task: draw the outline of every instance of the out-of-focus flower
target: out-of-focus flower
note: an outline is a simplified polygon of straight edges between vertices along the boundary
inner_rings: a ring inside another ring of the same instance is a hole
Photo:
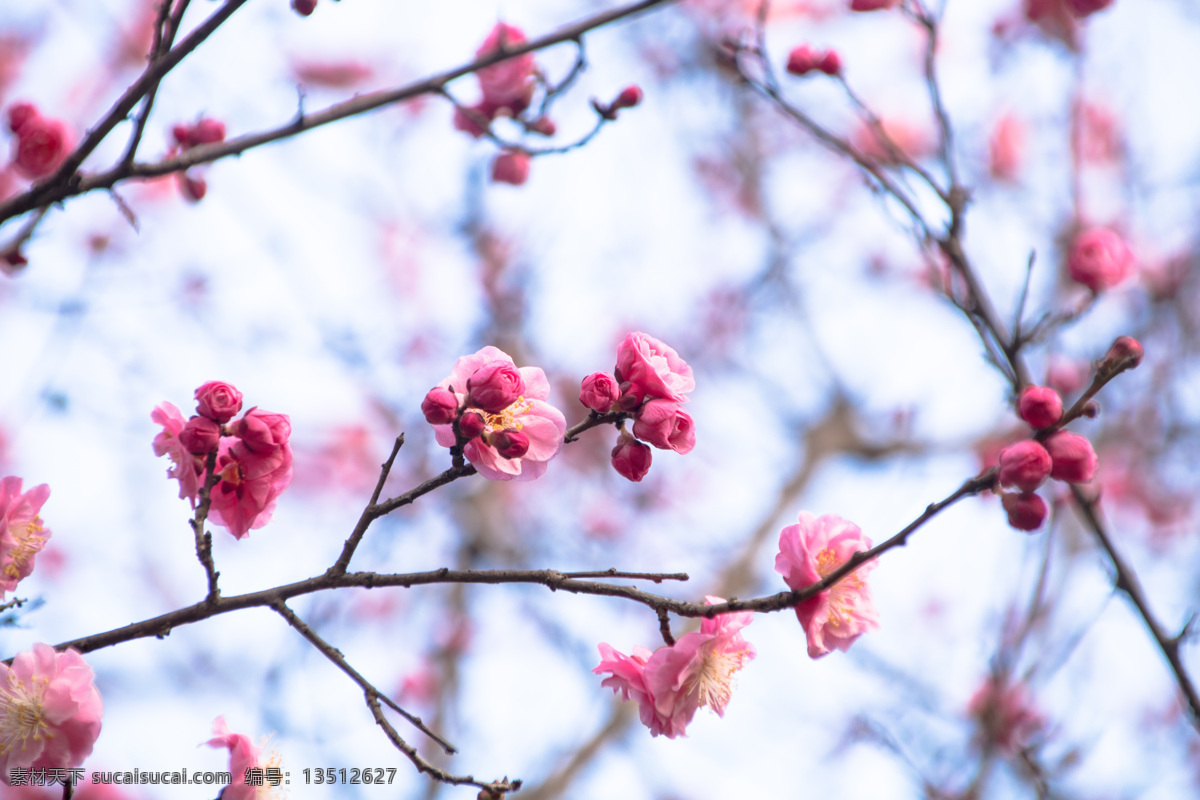
[[[291,6],[296,12],[302,16],[309,16],[314,12],[317,5],[317,0],[291,0]]]
[[[11,476],[0,479],[0,596],[15,589],[19,581],[28,576],[34,568],[36,557],[52,534],[45,529],[39,513],[50,493],[48,485],[42,484],[22,493],[22,478]]]
[[[627,335],[618,347],[616,369],[616,376],[619,381],[632,383],[648,397],[665,399],[680,403],[687,402],[686,394],[694,389],[695,384],[691,368],[672,348],[646,333],[634,332]]]
[[[1114,369],[1121,367],[1127,369],[1136,368],[1144,358],[1144,349],[1140,343],[1132,337],[1124,335],[1116,339],[1098,366],[1102,369]]]
[[[871,542],[855,524],[831,514],[817,517],[809,512],[800,512],[798,524],[785,527],[781,532],[775,568],[794,591],[800,591],[830,575],[856,552],[870,550]],[[829,589],[797,605],[796,615],[806,633],[810,658],[820,658],[834,649],[846,651],[861,634],[878,628],[878,617],[865,577],[876,566],[873,561],[862,565]]]
[[[14,170],[27,179],[34,180],[45,177],[53,173],[65,159],[70,148],[70,133],[66,124],[58,120],[42,117],[34,106],[22,103],[16,113],[10,110],[10,125],[17,137],[13,147],[12,162]]]
[[[1120,235],[1107,228],[1090,228],[1075,236],[1068,259],[1068,271],[1072,279],[1086,286],[1094,293],[1099,293],[1118,285],[1131,275],[1136,265],[1136,258]]]
[[[1041,486],[1051,474],[1051,457],[1044,446],[1034,440],[1024,440],[1004,448],[999,455],[999,481],[1001,486],[1008,487],[1015,486],[1024,492],[1032,492]]]
[[[807,44],[803,44],[794,48],[789,54],[786,69],[791,75],[802,76],[814,71],[818,71],[834,77],[841,72],[841,59],[835,50],[824,51],[818,50]]]
[[[1026,132],[1025,126],[1018,117],[1011,113],[1004,115],[998,120],[989,140],[989,172],[997,180],[1010,182],[1015,180],[1024,159]]]
[[[281,757],[275,752],[264,752],[266,741],[257,746],[245,735],[231,732],[223,716],[218,716],[213,722],[213,736],[205,743],[212,748],[226,748],[229,752],[229,771],[233,780],[221,793],[221,800],[268,800],[283,797],[283,791],[266,778],[261,786],[247,783],[247,771],[251,769],[278,770],[281,766]]]
[[[1016,529],[1024,531],[1034,531],[1041,527],[1047,517],[1048,511],[1045,501],[1037,494],[1029,492],[1001,494],[1001,501],[1007,515],[1010,526]]]
[[[40,643],[14,657],[11,668],[0,662],[0,760],[0,779],[8,783],[11,769],[19,767],[62,769],[79,767],[91,752],[101,729],[102,700],[93,682],[93,672],[76,650],[69,650],[59,653],[48,645]]]
[[[1082,483],[1090,481],[1094,475],[1097,464],[1097,456],[1090,442],[1086,437],[1065,431],[1059,431],[1045,441],[1045,448],[1052,460],[1051,477],[1070,483]]]
[[[611,674],[601,684],[639,703],[640,718],[654,736],[664,735],[670,738],[686,735],[686,728],[700,707],[708,707],[721,717],[731,697],[733,676],[756,654],[753,646],[742,637],[741,630],[752,621],[753,612],[724,613],[702,621],[700,631],[684,634],[674,645],[661,647],[652,653],[646,648],[634,647],[632,656],[626,656],[607,644],[600,644],[601,663],[592,671],[596,674]],[[722,598],[710,596],[705,599],[711,604],[725,602]]]
[[[522,367],[517,371],[524,386],[522,394],[508,406],[497,412],[483,410],[466,412],[459,420],[459,429],[469,440],[462,449],[465,456],[486,479],[531,481],[545,473],[549,461],[559,452],[566,427],[565,416],[545,400],[549,397],[550,387],[542,368]],[[460,405],[464,404],[474,376],[482,371],[488,374],[498,374],[502,367],[515,367],[512,358],[498,348],[487,346],[472,355],[460,357],[455,363],[450,375],[437,384],[454,393]],[[509,429],[518,431],[528,438],[529,448],[522,457],[506,458],[488,442],[491,433]],[[457,441],[451,424],[433,425],[437,442],[444,447],[453,447]],[[467,418],[472,415],[479,417],[484,426],[475,437],[468,436]]]
[[[995,676],[989,676],[974,694],[968,704],[967,712],[979,722],[984,746],[989,749],[996,748],[1009,753],[1014,753],[1027,744],[1045,725],[1045,720],[1033,705],[1028,693],[1023,685],[1008,685]]]
[[[510,117],[519,114],[529,106],[534,90],[534,54],[526,53],[520,56],[506,59],[477,71],[476,75],[483,95],[483,104],[492,111],[487,115],[492,118],[505,109]],[[476,53],[478,59],[525,44],[527,40],[522,30],[514,26],[498,22]]]
[[[492,165],[491,177],[494,182],[505,183],[516,186],[524,185],[528,179],[531,162],[531,156],[522,150],[506,149],[496,156]]]
[[[1022,393],[1018,401],[1018,412],[1023,420],[1036,429],[1042,429],[1054,424],[1061,418],[1063,410],[1062,399],[1058,392],[1051,388],[1038,386],[1029,386]]]
[[[900,4],[900,0],[852,0],[850,7],[851,11],[865,12],[892,8]]]

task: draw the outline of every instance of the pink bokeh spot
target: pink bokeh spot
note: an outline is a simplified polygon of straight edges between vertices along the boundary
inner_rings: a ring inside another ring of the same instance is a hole
[[[785,527],[781,533],[775,568],[794,591],[800,591],[830,575],[856,552],[870,550],[871,542],[856,525],[832,514],[817,517],[809,512],[801,512],[798,524]],[[806,633],[810,658],[820,658],[835,649],[846,651],[862,634],[879,628],[878,618],[866,578],[876,563],[872,561],[864,564],[829,589],[799,604],[796,608],[797,617]]]

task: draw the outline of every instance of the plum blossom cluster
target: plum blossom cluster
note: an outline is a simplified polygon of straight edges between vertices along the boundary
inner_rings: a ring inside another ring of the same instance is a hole
[[[76,650],[56,652],[50,645],[39,643],[32,650],[15,655],[11,667],[0,662],[0,780],[8,783],[11,770],[19,768],[65,769],[79,767],[90,754],[101,730],[102,700],[93,680],[93,672]]]
[[[854,553],[869,550],[872,543],[855,524],[831,513],[818,517],[809,512],[800,512],[798,524],[785,527],[781,532],[775,567],[792,591],[801,591],[829,576],[849,560]],[[816,659],[825,656],[834,649],[846,651],[862,634],[879,628],[878,618],[866,577],[876,564],[869,560],[826,590],[798,604],[795,613],[806,634],[809,657]]]
[[[1101,227],[1094,227],[1082,231],[1074,238],[1068,257],[1068,271],[1071,278],[1091,290],[1092,294],[1099,294],[1120,284],[1130,276],[1136,267],[1136,258],[1123,238],[1113,230]]]
[[[18,582],[29,575],[35,566],[36,555],[40,552],[51,535],[50,531],[45,529],[39,513],[50,493],[49,486],[43,484],[22,492],[22,478],[9,476],[0,480],[0,597],[11,591],[15,591]]]
[[[11,160],[12,168],[25,179],[34,180],[46,177],[54,172],[65,159],[71,145],[71,134],[65,123],[55,119],[43,117],[35,105],[25,102],[12,105],[8,110],[8,126],[15,136]]]
[[[686,454],[695,446],[694,421],[681,405],[688,401],[687,395],[695,386],[692,370],[674,349],[648,334],[633,331],[618,345],[616,365],[612,374],[600,372],[587,376],[581,383],[580,402],[596,414],[616,412],[633,417],[632,435],[625,430],[623,419],[619,424],[619,438],[611,454],[612,465],[618,473],[632,481],[641,481],[649,470],[652,460],[651,450],[643,441],[658,448]]]
[[[219,120],[203,117],[190,125],[178,123],[173,126],[171,132],[174,142],[168,154],[174,156],[180,152],[201,145],[219,143],[225,141],[226,131],[225,124]],[[179,188],[184,198],[192,202],[199,202],[207,193],[207,184],[204,178],[190,171],[185,171],[178,174]]]
[[[233,780],[221,793],[222,800],[264,800],[283,796],[281,789],[277,789],[283,782],[280,756],[275,751],[266,751],[266,740],[256,746],[246,735],[231,732],[223,716],[218,716],[213,722],[213,736],[205,743],[210,747],[227,749],[229,753],[229,771]]]
[[[440,445],[458,450],[486,479],[529,481],[545,473],[548,463],[561,450],[566,423],[563,413],[547,402],[551,386],[540,367],[517,367],[510,356],[494,346],[486,346],[474,354],[457,358],[449,376],[428,392],[421,406],[426,419],[434,428],[436,440]]]
[[[733,677],[755,654],[755,648],[742,637],[741,630],[751,622],[754,612],[718,614],[714,618],[703,620],[699,631],[685,634],[672,645],[661,647],[652,652],[647,648],[635,646],[631,655],[625,655],[603,642],[598,647],[602,660],[592,673],[611,675],[600,684],[621,694],[623,700],[635,700],[639,705],[640,719],[653,736],[665,735],[669,738],[686,735],[686,728],[700,707],[707,707],[722,717],[731,697]],[[705,599],[711,605],[724,602],[722,598],[709,596]]]
[[[164,428],[152,442],[156,456],[168,455],[173,463],[167,474],[180,483],[180,497],[188,499],[195,508],[200,499],[210,461],[213,465],[208,517],[239,539],[270,521],[278,497],[291,482],[293,471],[293,457],[289,442],[291,428],[288,416],[252,408],[236,421],[231,420],[242,408],[242,394],[230,384],[212,380],[196,389],[197,413],[185,421],[177,406],[165,401],[153,410],[150,418]]]

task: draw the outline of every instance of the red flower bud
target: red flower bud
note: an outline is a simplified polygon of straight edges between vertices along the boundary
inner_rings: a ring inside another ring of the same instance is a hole
[[[1101,369],[1109,370],[1116,369],[1131,369],[1137,367],[1144,358],[1144,350],[1141,344],[1135,339],[1129,336],[1120,336],[1114,341],[1106,355],[1099,365]]]
[[[225,124],[221,121],[209,118],[201,118],[192,128],[190,137],[192,145],[217,143],[224,141],[226,134]]]
[[[260,411],[255,407],[246,412],[243,417],[231,426],[233,434],[241,439],[243,444],[249,451],[260,454],[272,453],[289,442],[291,429],[288,415]]]
[[[226,423],[242,409],[243,395],[234,387],[227,383],[216,381],[209,381],[196,389],[194,396],[197,401],[197,413],[218,423]]]
[[[787,72],[793,75],[803,76],[817,68],[822,58],[822,54],[807,44],[803,44],[794,48],[789,55],[786,67]]]
[[[180,147],[184,149],[192,147],[194,143],[192,137],[192,128],[182,123],[178,123],[172,126],[172,136]]]
[[[299,14],[307,17],[313,13],[317,4],[317,0],[292,0],[291,5],[294,10]]]
[[[1068,271],[1072,279],[1086,286],[1094,293],[1099,293],[1124,281],[1134,270],[1136,260],[1131,250],[1119,234],[1106,228],[1091,228],[1080,233],[1075,238],[1068,259]]]
[[[1036,429],[1042,429],[1054,424],[1061,418],[1063,409],[1061,396],[1052,388],[1036,386],[1029,386],[1022,393],[1018,402],[1018,412],[1022,419]]]
[[[460,416],[459,425],[459,431],[465,441],[469,441],[481,435],[486,427],[486,422],[481,414],[476,411],[467,411]]]
[[[467,401],[469,405],[479,408],[489,413],[499,413],[514,403],[525,392],[525,384],[520,372],[512,363],[496,361],[477,369],[467,382]]]
[[[188,452],[197,455],[204,455],[217,450],[221,433],[221,426],[213,420],[203,416],[193,416],[184,425],[178,434],[180,442]]]
[[[180,177],[179,187],[184,198],[190,202],[198,202],[205,197],[207,190],[207,184],[204,178],[194,177],[185,172]]]
[[[615,379],[607,373],[597,372],[584,378],[581,384],[579,399],[584,406],[598,413],[606,413],[618,399],[620,395],[620,390]]]
[[[1024,531],[1032,531],[1040,528],[1047,516],[1048,510],[1045,502],[1039,495],[1029,492],[1024,492],[1017,494],[1006,493],[1001,495],[1002,504],[1007,514],[1009,523],[1013,528]]]
[[[833,50],[829,50],[822,55],[816,69],[830,76],[836,76],[840,74],[842,66],[840,57],[837,52]]]
[[[556,123],[548,117],[542,116],[527,125],[530,131],[546,137],[550,137],[554,136],[557,130]]]
[[[643,101],[643,91],[638,85],[632,85],[623,89],[610,106],[611,111],[616,111],[625,108],[630,108],[638,106]]]
[[[458,400],[455,394],[446,388],[438,386],[428,392],[421,404],[421,409],[427,422],[434,425],[450,424],[457,414]]]
[[[1072,14],[1077,17],[1084,17],[1108,7],[1112,4],[1113,0],[1067,0],[1067,5]]]
[[[1045,447],[1052,460],[1051,477],[1070,483],[1082,483],[1092,480],[1097,464],[1097,456],[1089,440],[1082,436],[1064,431],[1060,431],[1046,440]]]
[[[499,453],[503,457],[509,459],[521,458],[529,451],[530,441],[527,435],[515,429],[506,429],[489,435],[489,442]]]
[[[527,180],[530,167],[531,157],[523,151],[509,149],[500,153],[493,161],[491,175],[493,182],[504,183],[519,186],[524,184]]]
[[[68,148],[68,135],[67,128],[62,122],[41,117],[34,112],[34,116],[27,117],[20,125],[17,136],[13,158],[13,166],[18,173],[31,180],[45,177],[53,173],[66,157]]]
[[[640,482],[648,472],[652,461],[652,451],[648,446],[623,433],[611,453],[611,459],[614,469],[624,477],[633,482]]]
[[[1026,440],[1004,448],[999,455],[999,480],[1001,485],[1005,487],[1015,486],[1024,492],[1032,492],[1044,483],[1051,473],[1052,459],[1046,448],[1034,440]]]
[[[23,102],[12,105],[9,109],[8,115],[9,121],[9,127],[12,132],[19,133],[20,128],[28,121],[39,117],[39,113],[36,107],[31,103]]]

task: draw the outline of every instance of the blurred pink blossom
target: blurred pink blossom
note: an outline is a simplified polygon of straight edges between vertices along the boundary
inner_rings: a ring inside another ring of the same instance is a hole
[[[967,712],[979,722],[983,741],[988,749],[997,748],[1005,752],[1014,753],[1027,744],[1045,725],[1045,720],[1033,705],[1028,692],[1022,684],[1012,685],[1004,683],[995,676],[989,676],[973,695],[968,704]]]
[[[1001,494],[1002,505],[1006,512],[1010,526],[1016,529],[1024,531],[1032,531],[1041,527],[1047,517],[1048,509],[1044,500],[1037,494],[1029,492],[1005,493]]]
[[[1016,486],[1023,492],[1032,492],[1041,486],[1051,474],[1051,457],[1044,446],[1036,441],[1027,439],[1009,446],[1000,451],[998,459],[1000,485],[1006,487]]]
[[[18,477],[5,477],[0,482],[0,596],[15,589],[19,581],[28,576],[34,568],[36,557],[52,534],[43,527],[43,522],[38,513],[50,494],[48,485],[42,484],[22,493],[22,479]]]
[[[1062,399],[1058,392],[1051,388],[1038,386],[1028,386],[1023,391],[1018,400],[1018,412],[1022,419],[1036,429],[1042,429],[1054,424],[1061,418],[1063,410]]]
[[[1097,464],[1097,456],[1089,440],[1083,436],[1065,431],[1060,431],[1046,440],[1045,447],[1052,460],[1051,477],[1070,483],[1083,483],[1092,480]]]
[[[275,752],[264,753],[265,746],[253,744],[247,736],[231,732],[223,716],[218,716],[213,722],[213,737],[206,741],[208,747],[229,749],[229,770],[233,781],[225,787],[220,796],[221,800],[264,800],[279,794],[268,781],[261,786],[246,784],[246,770],[253,768],[279,768],[281,764],[280,757]]]
[[[1024,158],[1026,142],[1026,127],[1016,115],[1009,113],[1004,115],[998,120],[989,140],[989,172],[996,180],[1012,182],[1016,179]]]
[[[800,591],[830,575],[856,552],[870,550],[871,542],[855,524],[832,514],[817,517],[809,512],[800,512],[798,524],[785,527],[781,532],[775,568],[794,591]],[[810,658],[820,658],[834,649],[846,651],[861,634],[879,628],[878,618],[866,578],[876,563],[872,561],[864,564],[832,587],[797,605],[796,615],[806,633]]]
[[[507,59],[477,71],[476,75],[483,94],[483,104],[491,110],[487,116],[494,118],[499,110],[507,109],[509,115],[514,116],[525,110],[531,101],[534,89],[533,75],[535,67],[533,53],[527,53],[520,56]],[[528,41],[521,29],[501,22],[497,23],[476,53],[477,58],[483,58],[524,44]]]
[[[1068,271],[1072,279],[1086,286],[1095,294],[1117,286],[1131,275],[1136,265],[1136,259],[1122,237],[1108,228],[1097,227],[1084,230],[1075,237],[1068,257]]]

